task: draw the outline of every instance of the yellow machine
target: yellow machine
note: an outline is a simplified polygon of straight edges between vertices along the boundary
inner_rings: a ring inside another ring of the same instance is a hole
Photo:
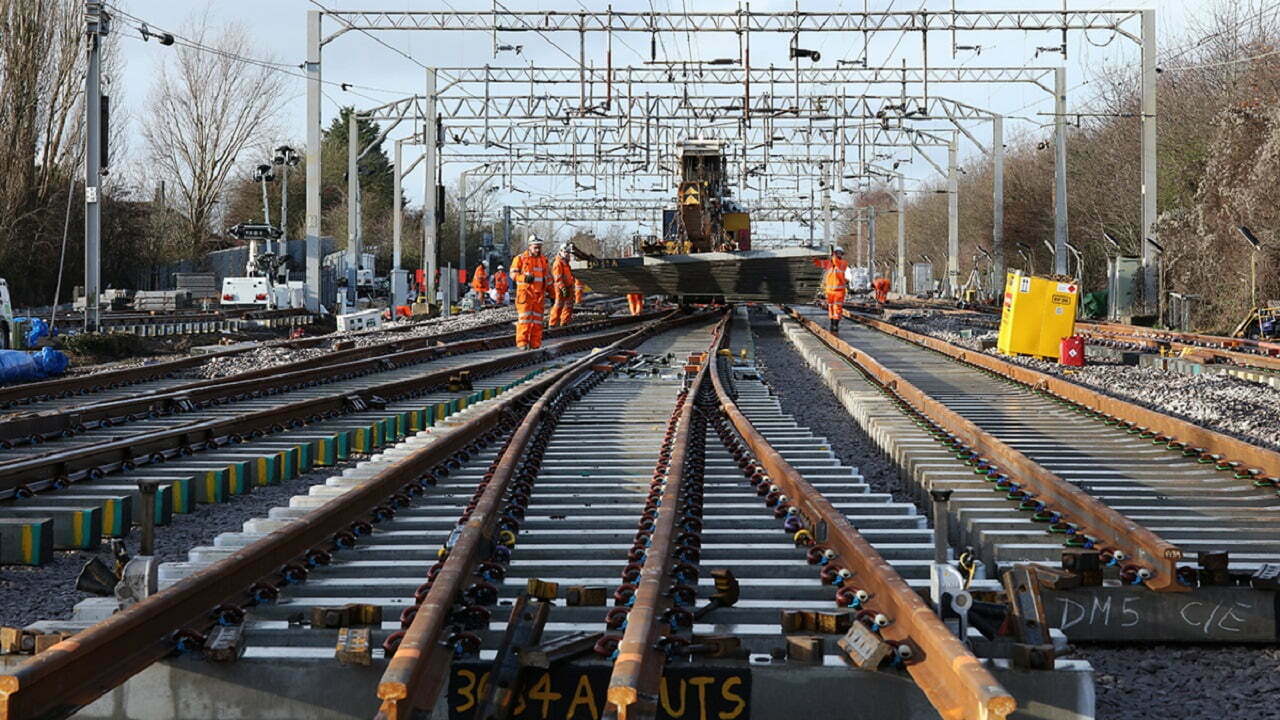
[[[1074,334],[1074,324],[1080,287],[1070,279],[1026,275],[1018,270],[1007,274],[997,348],[1002,353],[1012,355],[1030,355],[1058,359],[1061,340]]]

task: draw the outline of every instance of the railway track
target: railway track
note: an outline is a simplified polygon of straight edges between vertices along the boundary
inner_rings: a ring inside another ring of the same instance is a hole
[[[69,388],[55,393],[52,388],[31,388],[27,392],[22,410],[0,417],[0,461],[27,454],[47,452],[51,442],[75,440],[78,435],[97,428],[107,428],[191,409],[269,394],[286,393],[300,386],[312,386],[390,369],[408,368],[436,358],[513,345],[508,322],[490,326],[429,336],[390,339],[353,347],[348,340],[337,340],[337,346],[317,356],[222,377],[204,379],[184,377],[184,373],[208,361],[208,357],[185,358],[150,368],[149,376],[155,378],[129,387],[125,381],[107,378],[92,386],[93,395],[70,394]],[[634,321],[626,317],[611,320],[580,322],[568,329],[549,329],[548,338]],[[291,350],[321,345],[313,339],[274,346]],[[79,384],[77,379],[69,378],[70,384]]]
[[[302,326],[313,323],[317,314],[301,309],[240,309],[207,311],[194,310],[158,313],[136,311],[108,312],[101,314],[99,325],[103,332],[121,332],[147,337],[238,331],[248,328],[259,327],[277,328]],[[84,315],[79,312],[59,312],[56,323],[59,328],[83,327]]]
[[[422,337],[411,337],[417,326],[409,325],[337,335],[326,335],[232,346],[225,350],[150,363],[138,366],[102,370],[97,372],[74,374],[37,382],[0,387],[0,409],[15,412],[31,412],[60,409],[83,403],[87,400],[113,400],[163,389],[179,384],[197,369],[212,360],[237,356],[262,348],[289,350],[333,350],[333,358],[354,357],[353,352],[343,356],[340,351],[382,336],[386,341],[373,343],[384,352],[393,350],[407,340],[420,340],[448,342],[475,335],[500,334],[510,329],[510,321],[503,320],[462,330],[442,332]]]
[[[550,334],[545,350],[514,352],[509,335],[436,346],[434,337],[415,341],[421,347],[383,355],[393,342],[337,353],[339,362],[299,370],[286,366],[266,370],[247,380],[226,377],[170,393],[152,392],[137,397],[49,414],[47,420],[95,423],[65,438],[9,448],[0,459],[0,518],[30,526],[40,541],[0,546],[6,561],[39,565],[57,549],[94,549],[101,536],[124,537],[149,509],[158,524],[166,524],[198,503],[219,503],[263,485],[273,485],[316,467],[330,466],[356,453],[365,453],[437,422],[476,395],[474,382],[547,362],[558,355],[614,337],[634,320],[624,319],[585,323]],[[374,357],[352,360],[351,352]],[[144,494],[144,489],[155,489],[155,498]],[[123,407],[133,418],[120,416]]]
[[[842,330],[838,340],[820,326],[821,313],[812,308],[796,308],[793,317],[780,316],[784,332],[883,449],[911,476],[922,500],[930,489],[951,489],[952,544],[973,547],[985,564],[998,569],[1023,560],[1057,565],[1066,546],[1098,550],[1112,582],[1093,592],[1114,595],[1157,618],[1133,631],[1157,639],[1202,639],[1275,640],[1274,592],[1274,582],[1249,577],[1280,561],[1280,500],[1274,488],[1280,455],[993,357],[866,318]],[[1203,603],[1207,598],[1235,608],[1230,630],[1211,626],[1202,633],[1189,632],[1177,618],[1189,602]],[[1196,599],[1165,599],[1153,592],[1132,593],[1138,584]],[[1076,626],[1077,638],[1106,630],[1100,626]]]
[[[834,460],[828,442],[783,413],[752,367],[744,313],[728,323],[703,316],[652,324],[599,350],[565,356],[562,368],[531,377],[380,454],[209,547],[192,549],[189,563],[161,566],[162,591],[88,627],[0,678],[4,717],[64,716],[146,669],[138,683],[168,682],[168,697],[123,688],[84,710],[82,717],[110,717],[123,703],[164,716],[217,702],[220,717],[371,717],[397,718],[435,709],[439,717],[489,717],[503,707],[514,717],[766,717],[839,713],[859,698],[881,698],[869,717],[1005,717],[1020,703],[1036,718],[1040,706],[1091,712],[1086,664],[1064,660],[1030,680],[1003,659],[978,660],[925,603],[935,537],[913,507],[869,491],[855,470]],[[863,644],[851,654],[870,664],[855,670],[834,641],[847,631]],[[521,667],[514,657],[543,657],[548,667]],[[718,349],[748,350],[736,368]],[[151,666],[178,646],[186,655]],[[200,654],[232,660],[209,665]],[[804,697],[789,691],[803,681]]]
[[[1174,357],[1202,364],[1245,368],[1270,373],[1280,372],[1280,342],[1185,332],[1119,323],[1095,321],[1078,321],[1075,332],[1093,346]],[[886,306],[896,310],[920,309],[947,314],[975,327],[990,330],[998,329],[999,313],[986,310],[956,310],[940,303],[910,303],[896,302]],[[847,310],[877,315],[883,308],[871,303],[848,303]]]

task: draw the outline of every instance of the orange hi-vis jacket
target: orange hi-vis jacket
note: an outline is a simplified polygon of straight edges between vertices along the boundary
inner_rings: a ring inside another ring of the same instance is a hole
[[[553,296],[554,303],[550,311],[549,326],[560,326],[569,324],[572,317],[574,301],[573,297],[575,281],[568,261],[563,255],[557,254],[551,265]]]
[[[544,301],[547,295],[547,284],[550,278],[549,264],[545,255],[534,256],[525,251],[519,255],[512,261],[511,274],[516,283],[516,304],[527,303],[532,304],[532,300]]]
[[[535,349],[541,346],[541,339],[547,293],[547,285],[550,279],[549,265],[546,256],[542,255],[535,256],[526,251],[516,257],[511,264],[511,272],[516,284],[516,304],[517,318],[516,341],[518,347]]]
[[[882,303],[886,302],[887,298],[892,286],[890,279],[883,277],[875,279],[872,284],[876,299]]]
[[[551,265],[551,274],[554,290],[553,298],[557,303],[563,299],[572,299],[575,280],[569,263],[564,257],[557,255]]]
[[[830,293],[843,291],[847,290],[846,272],[849,266],[847,262],[840,258],[833,257],[828,259],[814,261],[816,265],[824,269],[823,288],[825,292]]]
[[[472,278],[471,286],[476,293],[482,295],[488,291],[488,284],[485,270],[483,264],[477,266]]]
[[[506,293],[509,288],[509,277],[504,271],[499,270],[492,275],[492,282],[493,288],[497,291],[500,300]]]

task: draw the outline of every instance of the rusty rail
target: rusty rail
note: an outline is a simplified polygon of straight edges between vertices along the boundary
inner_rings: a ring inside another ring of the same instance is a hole
[[[1280,482],[1280,453],[1247,442],[1094,390],[1062,378],[1009,362],[997,357],[957,346],[940,339],[910,331],[886,322],[856,314],[848,314],[851,318],[868,326],[943,354],[965,363],[999,374],[1034,389],[1043,391],[1116,419],[1133,429],[1147,431],[1174,447],[1180,446],[1189,451],[1200,449],[1203,456],[1216,455],[1227,461],[1238,461],[1244,469],[1255,469],[1275,483]]]
[[[791,317],[883,386],[911,405],[923,415],[945,429],[967,448],[992,462],[1005,474],[1033,492],[1036,499],[1044,503],[1106,546],[1123,550],[1134,565],[1145,567],[1151,574],[1144,582],[1150,589],[1164,591],[1184,591],[1189,589],[1176,580],[1177,562],[1183,555],[1180,549],[1081,490],[917,388],[900,375],[886,368],[872,357],[790,309]],[[874,328],[882,325],[904,333],[909,332],[875,320]],[[985,354],[969,351],[968,356],[985,356]]]
[[[381,720],[406,720],[414,716],[415,710],[432,708],[444,682],[453,651],[441,642],[455,603],[471,579],[486,547],[492,544],[505,496],[515,477],[520,458],[555,399],[581,377],[592,372],[592,367],[621,349],[632,347],[657,329],[653,324],[556,373],[552,383],[527,413],[513,434],[484,490],[459,533],[453,546],[426,594],[382,676],[376,692],[381,703],[377,717]],[[698,316],[685,316],[685,322]]]
[[[1117,341],[1139,345],[1150,350],[1170,349],[1186,357],[1198,358],[1246,367],[1251,367],[1273,371],[1280,371],[1280,343],[1269,343],[1242,339],[1179,333],[1110,323],[1083,322],[1076,325],[1076,333],[1088,339]],[[1244,352],[1239,348],[1254,348],[1249,352]]]
[[[910,645],[914,653],[905,668],[944,720],[1002,719],[1017,709],[1015,700],[968,649],[951,632],[925,602],[831,502],[786,461],[740,411],[716,372],[710,373],[720,407],[770,478],[792,502],[817,540],[835,551],[840,562],[853,572],[851,580],[870,594],[867,602],[891,621],[878,629],[881,637],[891,642]]]
[[[28,720],[67,717],[173,651],[178,633],[206,630],[230,607],[233,613],[275,594],[277,586],[305,578],[307,567],[323,561],[331,551],[349,546],[379,518],[393,515],[397,499],[418,494],[418,482],[434,467],[491,436],[510,418],[511,407],[543,393],[605,350],[561,370],[547,374],[499,399],[495,404],[345,494],[340,501],[319,506],[298,521],[257,540],[221,560],[35,656],[0,677],[0,720]],[[619,340],[644,337],[680,319],[648,324]]]
[[[87,477],[95,477],[129,463],[156,462],[174,454],[196,451],[211,443],[220,444],[258,432],[279,431],[297,422],[311,422],[352,409],[351,402],[357,398],[366,406],[380,398],[395,399],[426,391],[444,384],[459,368],[453,367],[422,375],[371,386],[355,393],[346,393],[298,401],[238,416],[191,422],[165,430],[133,434],[111,441],[26,457],[0,466],[0,500],[20,489],[36,492]],[[478,376],[589,348],[601,342],[611,342],[627,335],[629,331],[624,329],[571,338],[538,350],[525,351],[466,366]]]
[[[514,336],[510,332],[467,340],[455,339],[478,331],[473,329],[438,335],[413,338],[397,338],[366,346],[336,350],[319,357],[241,373],[226,377],[189,382],[154,392],[101,402],[92,402],[57,410],[13,414],[0,422],[0,442],[25,439],[31,436],[50,437],[66,432],[78,432],[85,426],[106,421],[120,421],[153,413],[172,413],[181,401],[196,404],[227,397],[252,396],[286,390],[319,380],[326,381],[386,369],[386,363],[409,364],[424,362],[447,355],[514,346]],[[138,380],[161,377],[181,369],[201,364],[210,358],[234,355],[244,351],[231,351],[195,358],[184,358],[157,365],[119,372],[139,372]],[[547,330],[547,337],[570,335],[634,323],[638,318],[620,317]],[[66,382],[82,384],[97,375],[48,381],[39,384]],[[306,347],[302,339],[268,346],[289,348]],[[479,331],[493,328],[485,325]],[[68,389],[55,394],[67,394]]]
[[[667,478],[653,524],[653,530],[635,591],[633,605],[627,615],[627,625],[618,647],[606,695],[607,705],[603,717],[624,720],[653,719],[656,714],[661,679],[666,657],[659,644],[662,616],[672,602],[668,592],[672,582],[673,555],[681,510],[679,501],[685,485],[685,467],[698,394],[705,385],[708,369],[714,362],[714,350],[721,344],[728,318],[727,314],[713,330],[713,340],[703,361],[686,391],[672,437],[672,447],[667,469]]]

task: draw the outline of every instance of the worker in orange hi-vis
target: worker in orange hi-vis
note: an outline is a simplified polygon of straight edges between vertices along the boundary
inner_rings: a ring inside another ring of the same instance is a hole
[[[844,249],[838,246],[833,248],[830,259],[815,259],[815,264],[825,270],[823,278],[823,288],[828,309],[829,325],[831,332],[838,332],[839,324],[842,314],[847,287],[846,274],[849,266],[844,259]]]
[[[583,304],[586,289],[586,285],[580,280],[575,279],[574,286],[574,304]]]
[[[878,274],[873,281],[872,286],[876,300],[882,305],[886,303],[888,299],[888,294],[891,288],[891,281],[887,278]]]
[[[477,297],[477,302],[483,305],[488,291],[488,278],[483,262],[477,266],[472,276],[471,286]]]
[[[507,292],[509,288],[510,280],[502,265],[499,265],[496,270],[491,279],[491,299],[499,306],[505,305]]]
[[[644,297],[643,293],[627,293],[627,298],[630,314],[634,316],[639,315],[643,311]]]
[[[553,293],[553,301],[548,325],[552,327],[568,325],[572,316],[574,304],[574,292],[575,280],[572,273],[569,261],[573,246],[569,243],[565,243],[557,254],[551,265],[551,273]]]
[[[512,261],[511,274],[516,283],[516,297],[515,304],[517,313],[516,332],[516,346],[523,349],[535,349],[541,346],[545,304],[550,273],[547,259],[542,253],[542,240],[532,235],[528,243],[528,248]]]

